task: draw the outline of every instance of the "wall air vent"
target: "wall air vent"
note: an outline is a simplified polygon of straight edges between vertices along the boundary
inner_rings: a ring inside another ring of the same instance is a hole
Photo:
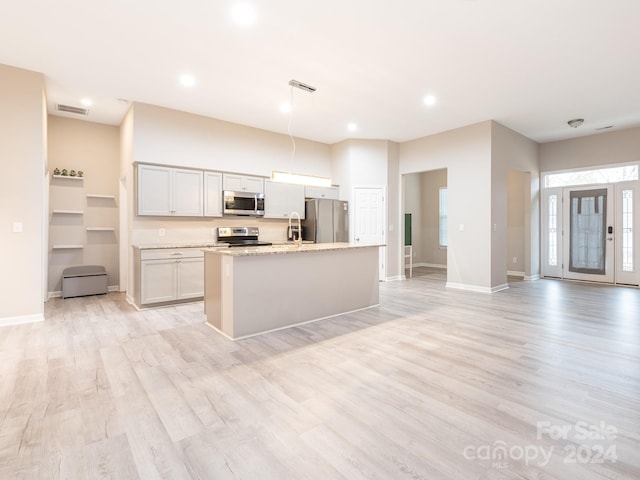
[[[83,108],[71,106],[61,104],[57,104],[56,107],[57,110],[63,112],[71,113],[75,114],[88,116],[89,112],[89,110],[85,108]]]

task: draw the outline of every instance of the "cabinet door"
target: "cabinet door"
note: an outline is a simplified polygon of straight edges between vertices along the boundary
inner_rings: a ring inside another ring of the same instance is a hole
[[[230,174],[225,173],[223,176],[223,189],[231,191],[244,191],[244,186],[243,177],[242,175]]]
[[[205,195],[204,202],[204,216],[221,217],[222,215],[222,174],[219,172],[213,172],[205,171],[204,174]]]
[[[203,216],[203,171],[193,170],[173,169],[173,176],[174,183],[173,196],[173,208],[172,214],[178,216]]]
[[[178,298],[183,299],[203,297],[204,295],[204,258],[200,257],[201,258],[190,258],[179,260],[178,277]]]
[[[310,198],[322,198],[338,200],[339,198],[339,187],[325,187],[305,186],[305,197]]]
[[[304,186],[277,182],[265,180],[265,218],[288,218],[291,212],[297,212],[304,218],[305,209],[304,200]]]
[[[246,191],[258,193],[264,193],[264,178],[259,177],[244,176],[245,189]]]
[[[171,215],[172,206],[171,202],[172,192],[172,169],[166,167],[162,167],[147,165],[138,165],[138,215]]]
[[[258,177],[234,174],[229,174],[225,173],[223,176],[223,189],[233,191],[246,191],[256,193],[264,193],[264,180],[262,177]]]
[[[171,259],[165,260],[146,260],[141,262],[141,304],[147,304],[177,300],[177,283],[178,261]]]

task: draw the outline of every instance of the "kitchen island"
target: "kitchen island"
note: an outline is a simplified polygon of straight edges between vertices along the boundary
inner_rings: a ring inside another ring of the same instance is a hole
[[[229,338],[237,339],[314,321],[379,305],[379,275],[378,270],[379,246],[342,243],[320,243],[322,244],[279,245],[244,248],[205,249],[205,311],[207,322]]]

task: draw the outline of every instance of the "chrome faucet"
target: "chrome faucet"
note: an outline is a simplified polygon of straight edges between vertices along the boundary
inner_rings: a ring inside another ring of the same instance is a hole
[[[301,246],[302,244],[301,218],[299,213],[295,211],[290,213],[288,221],[289,221],[288,230],[290,236],[294,242],[297,246]],[[297,218],[297,238],[295,238],[295,234],[292,230],[292,219],[295,215]]]

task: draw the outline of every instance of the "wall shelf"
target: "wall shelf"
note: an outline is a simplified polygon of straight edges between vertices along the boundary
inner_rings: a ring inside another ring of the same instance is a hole
[[[56,250],[69,249],[82,249],[85,247],[82,245],[54,245],[53,244],[52,249]]]
[[[115,228],[111,227],[86,227],[86,230],[89,231],[114,231],[115,233]]]
[[[110,195],[92,194],[87,194],[86,197],[89,198],[109,199],[111,199],[115,200],[115,196],[114,195]]]
[[[65,175],[52,175],[52,178],[70,179],[75,180],[83,180],[84,178],[84,177]]]
[[[52,210],[52,213],[55,214],[62,214],[79,215],[83,215],[84,213],[83,211],[75,210]]]

